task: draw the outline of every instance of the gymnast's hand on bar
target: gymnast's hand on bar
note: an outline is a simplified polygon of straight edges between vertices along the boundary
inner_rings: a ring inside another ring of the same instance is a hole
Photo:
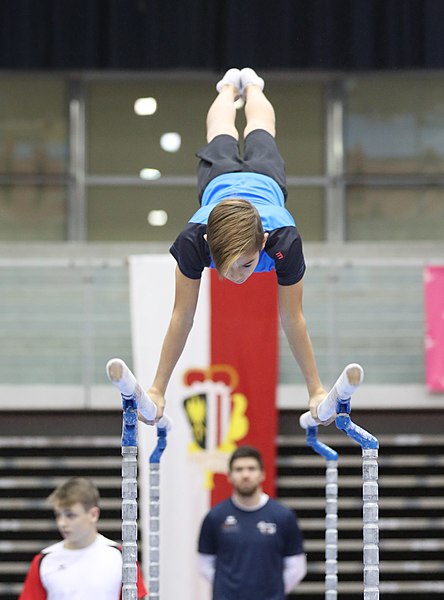
[[[318,417],[317,412],[317,408],[321,402],[325,399],[327,395],[327,391],[322,388],[318,390],[314,394],[310,396],[309,402],[309,406],[310,412],[313,418],[319,424],[326,426],[332,423],[335,419],[336,415],[334,414],[328,419],[322,422]]]
[[[163,415],[165,407],[166,401],[163,395],[158,389],[154,387],[150,387],[147,392],[150,400],[155,404],[157,408],[156,417],[154,421],[148,420],[139,412],[138,415],[138,419],[143,422],[149,425],[154,425],[160,420]]]

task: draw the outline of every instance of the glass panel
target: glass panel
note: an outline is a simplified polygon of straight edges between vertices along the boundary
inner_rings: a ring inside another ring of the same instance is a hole
[[[44,266],[44,260],[41,267],[0,267],[0,328],[9,342],[0,346],[0,377],[3,384],[106,384],[104,365],[111,356],[119,355],[131,365],[131,349],[128,272],[125,267],[71,266],[64,267]],[[418,267],[397,267],[395,277],[392,267],[376,266],[333,265],[309,266],[305,275],[304,296],[304,310],[322,379],[327,386],[334,381],[345,364],[356,361],[364,364],[367,384],[422,384],[424,380],[423,341],[423,298],[422,269]],[[303,383],[303,378],[281,330],[280,345],[280,384]]]
[[[436,79],[371,77],[360,79],[350,79],[346,82],[345,129],[346,170],[348,174],[442,173],[444,166],[444,138],[442,134],[444,127],[444,79]]]
[[[422,269],[418,267],[385,267],[381,264],[372,267],[351,265],[341,266],[331,265],[308,267],[304,280],[304,310],[321,377],[327,388],[332,385],[345,365],[352,362],[358,362],[364,366],[366,384],[424,384],[424,338]],[[292,383],[303,384],[304,380],[289,347],[283,331],[280,333],[280,383]]]
[[[277,132],[276,138],[281,153],[286,163],[287,174],[305,176],[325,174],[325,123],[324,86],[320,84],[279,84],[272,81],[265,90],[270,100],[274,105],[276,114]]]
[[[376,241],[417,240],[444,240],[444,189],[406,188],[384,188],[352,187],[347,190],[347,238],[351,241],[367,240]]]
[[[198,208],[197,196],[194,187],[171,187],[161,186],[129,187],[115,187],[95,186],[88,189],[88,240],[93,241],[116,241],[173,242],[193,214]],[[148,221],[151,211],[160,211],[166,212],[167,221],[164,226],[151,225]]]
[[[27,76],[3,76],[0,92],[0,174],[58,174],[67,170],[68,150],[68,123],[66,107],[66,83],[64,79],[55,77]]]
[[[198,208],[197,198],[193,187],[152,186],[128,187],[90,186],[88,193],[88,240],[93,241],[131,241],[154,242],[172,242]],[[295,219],[304,241],[322,241],[324,237],[324,192],[322,188],[304,188],[291,186],[286,206]],[[154,225],[148,221],[161,222],[165,211],[168,220],[163,227]],[[161,211],[160,215],[156,212],[153,216],[153,211]]]
[[[324,188],[316,188],[289,186],[288,189],[287,208],[294,218],[303,241],[324,241],[325,237],[325,213]]]
[[[159,170],[163,175],[195,175],[197,163],[195,153],[205,142],[205,122],[207,110],[215,95],[214,87],[207,82],[179,83],[157,83],[153,82],[137,83],[96,83],[91,85],[89,90],[87,124],[88,136],[88,172],[95,174],[107,174],[138,175],[143,168],[151,168]],[[135,101],[140,98],[153,98],[158,102],[155,114],[143,116],[137,115],[134,109]],[[181,138],[181,146],[177,152],[170,152],[163,150],[160,144],[163,133],[178,133]]]
[[[189,175],[195,173],[197,164],[195,153],[205,142],[205,122],[208,109],[215,96],[214,86],[211,82],[171,83],[150,82],[140,83],[94,83],[90,85],[88,103],[88,172],[92,174],[107,174],[138,175],[143,168],[158,169],[162,175]],[[269,96],[276,108],[278,128],[278,144],[287,164],[287,173],[303,175],[317,175],[324,172],[324,123],[323,86],[314,84],[298,85],[275,83],[269,85]],[[158,108],[154,114],[142,116],[136,114],[134,108],[137,98],[156,98]],[[161,146],[161,136],[166,133],[179,133],[182,144],[177,152],[165,151]],[[238,114],[237,127],[242,132],[245,122],[242,109]]]
[[[44,266],[44,259],[41,266],[27,267],[0,267],[0,328],[8,342],[0,345],[0,378],[3,384],[66,384],[85,385],[105,383],[104,366],[111,356],[118,355],[131,364],[131,351],[128,270],[124,267],[69,266],[65,267]]]
[[[58,186],[11,186],[0,186],[0,241],[57,241],[65,239],[66,217],[65,188]]]

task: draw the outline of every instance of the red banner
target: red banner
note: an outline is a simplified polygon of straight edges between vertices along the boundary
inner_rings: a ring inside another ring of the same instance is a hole
[[[211,274],[211,364],[215,370],[217,365],[222,365],[221,370],[227,369],[225,375],[230,378],[229,367],[232,367],[230,384],[233,392],[233,401],[239,400],[236,410],[245,413],[246,434],[237,444],[249,444],[257,447],[263,455],[266,474],[264,489],[270,496],[275,496],[275,478],[277,419],[276,396],[278,373],[278,316],[276,276],[274,272],[254,274],[242,285],[237,285],[225,280],[221,280],[214,269]],[[211,503],[212,505],[230,495],[230,487],[224,475],[215,475],[215,485],[212,491]]]

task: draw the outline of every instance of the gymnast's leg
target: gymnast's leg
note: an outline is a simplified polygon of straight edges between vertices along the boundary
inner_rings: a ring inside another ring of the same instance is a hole
[[[263,91],[264,85],[264,80],[256,74],[254,70],[250,68],[245,68],[241,70],[241,86],[244,98],[246,102],[245,106],[246,126],[244,132],[244,138],[252,131],[257,129],[261,129],[266,131],[275,137],[276,133],[275,118],[275,112],[271,103],[266,97]]]
[[[218,94],[208,111],[206,124],[207,128],[207,142],[211,142],[215,137],[222,134],[226,134],[231,136],[237,140],[239,139],[239,135],[235,125],[236,113],[235,100],[240,96],[240,70],[232,68],[227,71],[221,81],[219,81],[216,87]]]

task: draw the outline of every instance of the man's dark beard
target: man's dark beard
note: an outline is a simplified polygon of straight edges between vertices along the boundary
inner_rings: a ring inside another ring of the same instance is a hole
[[[250,488],[246,491],[242,490],[239,486],[236,490],[236,491],[239,496],[244,498],[248,498],[252,496],[257,492],[258,486],[255,486]]]

